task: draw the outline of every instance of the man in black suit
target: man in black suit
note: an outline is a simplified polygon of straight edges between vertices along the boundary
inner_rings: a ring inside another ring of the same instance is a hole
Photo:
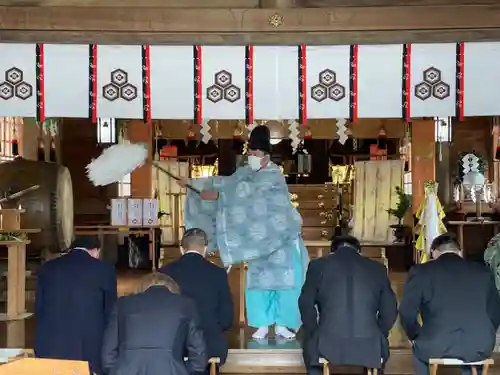
[[[418,375],[428,374],[428,363],[430,358],[456,358],[467,362],[480,361],[490,356],[495,344],[496,331],[500,323],[500,301],[492,274],[484,265],[464,260],[454,234],[446,233],[435,238],[431,245],[432,256],[434,260],[414,267],[410,271],[405,286],[399,309],[402,325],[408,337],[413,343],[414,368]],[[464,373],[470,373],[470,368],[463,368]],[[417,321],[420,314],[422,321],[422,325]]]
[[[334,237],[330,255],[310,261],[299,302],[305,336],[303,347],[304,362],[309,374],[320,374],[319,357],[323,357],[335,365],[351,365],[369,368],[382,368],[389,356],[388,336],[397,316],[397,301],[391,288],[386,268],[381,264],[360,255],[360,243],[356,238],[349,236]]]
[[[227,357],[228,349],[227,341],[223,333],[231,328],[233,317],[234,308],[226,271],[205,259],[208,241],[206,233],[202,230],[197,228],[193,228],[185,231],[181,244],[182,258],[163,267],[160,271],[172,277],[180,287],[181,294],[190,298],[195,302],[200,316],[201,327],[207,342],[207,353],[209,357],[220,357],[222,366]]]
[[[100,250],[100,243],[96,237],[86,236],[75,239],[68,254],[61,256],[42,265],[37,272],[37,282],[35,308],[36,327],[35,342],[35,353],[36,357],[88,361],[91,371],[101,375],[101,349],[103,335],[110,312],[117,299],[117,288],[115,271],[113,267],[99,260]]]
[[[139,293],[120,298],[113,309],[104,337],[102,352],[103,369],[107,375],[188,375],[204,371],[207,365],[206,349],[202,331],[199,326],[198,316],[195,305],[189,298],[179,295],[179,288],[172,278],[160,273],[153,273],[144,278]],[[186,362],[183,357],[188,357]]]

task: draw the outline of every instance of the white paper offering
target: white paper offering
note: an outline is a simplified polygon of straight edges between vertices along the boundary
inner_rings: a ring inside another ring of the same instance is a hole
[[[144,199],[143,202],[143,225],[146,226],[154,226],[158,225],[158,200],[156,199]]]
[[[127,204],[126,199],[119,198],[117,199],[111,199],[111,226],[127,226]]]
[[[141,226],[142,224],[142,220],[143,204],[142,199],[128,199],[128,225],[131,226]]]

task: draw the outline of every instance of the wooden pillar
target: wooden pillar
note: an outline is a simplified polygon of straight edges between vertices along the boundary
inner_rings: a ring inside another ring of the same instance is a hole
[[[436,180],[439,184],[438,189],[438,197],[442,205],[447,206],[453,202],[453,198],[452,194],[453,188],[452,184],[451,163],[451,142],[444,142],[435,144],[436,150]]]
[[[38,139],[39,129],[37,125],[35,120],[31,118],[23,118],[23,123],[21,129],[17,129],[19,134],[18,133],[19,143],[19,155],[28,160],[32,160],[36,161],[38,157]]]
[[[139,120],[129,121],[127,125],[127,135],[129,140],[133,143],[143,143],[147,145],[149,152],[148,159],[144,166],[141,167],[132,172],[131,177],[131,196],[139,198],[148,198],[152,196],[152,173],[151,166],[153,151],[152,143],[153,137],[153,127]]]
[[[433,119],[427,119],[425,120],[418,120],[412,121],[411,130],[412,167],[411,171],[412,175],[412,209],[415,214],[424,199],[424,181],[435,180],[435,162],[436,158],[435,137],[435,124]]]

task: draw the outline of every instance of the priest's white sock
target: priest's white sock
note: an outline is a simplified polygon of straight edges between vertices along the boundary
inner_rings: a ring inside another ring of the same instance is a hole
[[[258,328],[257,331],[251,336],[255,339],[264,339],[266,338],[268,334],[269,328],[268,326],[265,326]]]
[[[286,339],[294,339],[296,335],[286,327],[276,325],[275,328],[275,334]]]

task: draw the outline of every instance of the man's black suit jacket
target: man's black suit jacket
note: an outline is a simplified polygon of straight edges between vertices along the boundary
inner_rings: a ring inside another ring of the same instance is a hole
[[[500,301],[492,273],[484,264],[466,261],[454,253],[445,253],[435,260],[413,267],[408,275],[399,309],[402,325],[409,339],[414,341],[414,354],[425,363],[431,358],[456,358],[466,361],[478,361],[490,356],[495,344],[496,331],[500,323]],[[419,313],[422,319],[422,327],[418,321]]]
[[[194,304],[189,298],[172,293],[164,286],[152,286],[144,292],[120,298],[113,309],[108,326],[105,333],[102,352],[103,366],[106,374],[111,375],[186,375],[200,373],[204,371],[207,365],[206,348],[202,332],[198,325],[198,318]],[[187,362],[183,361],[185,357],[189,358]]]
[[[110,314],[117,297],[116,273],[112,266],[90,256],[85,250],[73,249],[69,253],[42,265],[37,272],[37,283],[35,309],[36,328],[35,341],[35,353],[37,357],[89,361],[92,372],[101,373],[101,349],[104,331]]]
[[[228,344],[223,332],[228,330],[232,327],[234,307],[226,271],[207,260],[199,254],[194,252],[183,255],[180,259],[165,266],[160,271],[172,277],[178,284],[181,290],[181,294],[190,298],[195,302],[200,318],[200,322],[207,344],[207,352],[208,356],[213,357],[217,356],[221,358],[221,365],[226,361],[228,350]]]
[[[335,252],[325,257],[311,261],[308,268],[306,278],[299,301],[299,306],[306,337],[304,345],[304,359],[307,366],[317,365],[318,357],[322,356],[334,364],[363,366],[369,368],[381,368],[381,358],[387,359],[389,354],[388,335],[397,317],[397,304],[395,296],[391,288],[386,268],[381,263],[362,257],[354,248],[342,247]],[[320,314],[317,320],[316,306]]]

